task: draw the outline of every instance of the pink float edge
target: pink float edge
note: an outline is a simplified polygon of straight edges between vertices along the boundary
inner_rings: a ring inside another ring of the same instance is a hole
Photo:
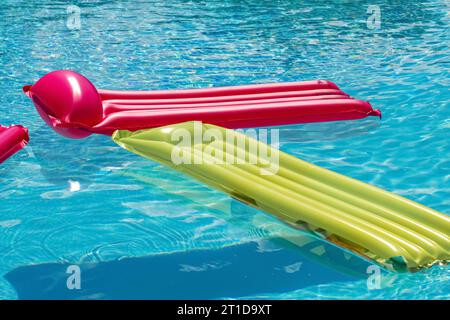
[[[8,127],[0,125],[0,164],[27,145],[29,141],[29,136],[28,129],[20,125],[12,125]]]

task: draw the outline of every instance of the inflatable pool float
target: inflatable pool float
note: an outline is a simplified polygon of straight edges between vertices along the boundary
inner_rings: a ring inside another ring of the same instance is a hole
[[[61,70],[48,73],[33,85],[24,86],[23,90],[32,100],[37,110],[46,123],[59,133],[69,138],[82,138],[94,133],[110,135],[116,130],[126,130],[133,131],[193,120],[216,124],[229,128],[239,128],[293,124],[300,123],[360,119],[369,116],[381,116],[380,110],[374,110],[368,102],[354,99],[343,92],[332,82],[321,80],[287,83],[247,85],[243,86],[197,89],[154,91],[116,91],[96,89],[88,79],[74,71]]]
[[[337,173],[319,167],[272,148],[236,131],[212,125],[193,122],[189,122],[134,132],[119,129],[113,135],[113,140],[125,149],[178,170],[245,203],[272,214],[291,225],[305,229],[331,242],[377,262],[389,269],[397,271],[413,271],[440,263],[447,263],[450,259],[450,217],[407,199]],[[217,163],[220,156],[243,154],[247,160],[252,156],[247,149],[250,144],[256,145],[259,150],[269,150],[270,155],[278,154],[278,170],[272,174],[267,174],[272,163],[268,163],[266,158],[257,157],[257,161],[238,164],[234,163]],[[223,137],[232,137],[225,142],[213,139],[209,142],[198,143],[194,137],[199,127],[204,131],[212,129]],[[188,144],[180,144],[173,141],[174,134],[179,128],[183,134],[189,133],[193,140]],[[177,164],[173,157],[181,152],[183,157],[193,160],[189,163],[183,162]],[[230,141],[245,141],[244,144],[235,143],[230,145]]]
[[[8,158],[21,149],[28,143],[29,139],[28,130],[20,125],[14,125],[9,127],[5,127],[0,125],[0,163],[4,162]]]

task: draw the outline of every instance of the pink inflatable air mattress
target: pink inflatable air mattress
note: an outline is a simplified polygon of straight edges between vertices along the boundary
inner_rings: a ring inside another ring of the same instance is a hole
[[[82,138],[94,133],[111,135],[116,129],[124,129],[132,131],[182,122],[195,120],[230,128],[238,128],[283,125],[301,123],[360,119],[369,116],[381,116],[380,110],[374,110],[368,102],[354,99],[342,91],[332,82],[320,80],[286,83],[246,85],[242,86],[198,89],[143,91],[117,91],[97,89],[86,77],[72,71],[62,70],[49,73],[33,85],[24,86],[24,91],[33,101],[39,113],[49,126],[62,135],[72,138]]]
[[[29,140],[28,131],[27,129],[21,126],[17,125],[6,127],[0,125],[0,163],[4,162],[8,158],[21,149],[27,144]]]

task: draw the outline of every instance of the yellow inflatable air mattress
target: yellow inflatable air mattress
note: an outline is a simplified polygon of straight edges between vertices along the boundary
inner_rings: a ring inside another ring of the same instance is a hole
[[[195,122],[186,122],[168,126],[132,132],[118,129],[113,135],[113,140],[125,149],[178,170],[241,201],[274,215],[291,225],[308,230],[325,239],[363,256],[374,260],[391,270],[400,271],[413,271],[439,263],[447,263],[450,259],[450,217],[412,201],[381,189],[298,159],[236,131],[212,125]],[[199,139],[199,132],[207,133]]]

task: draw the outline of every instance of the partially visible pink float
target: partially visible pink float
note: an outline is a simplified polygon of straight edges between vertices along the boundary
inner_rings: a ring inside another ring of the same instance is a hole
[[[116,130],[128,130],[133,131],[193,120],[201,121],[229,128],[241,128],[343,120],[360,119],[369,116],[381,116],[380,110],[374,110],[368,102],[354,99],[342,91],[332,82],[321,80],[286,83],[247,85],[243,86],[177,90],[139,91],[117,91],[97,89],[87,78],[75,72],[67,70],[58,70],[45,75],[33,85],[24,86],[23,90],[33,101],[38,112],[48,125],[64,136],[72,138],[82,138],[94,133],[110,135]]]
[[[8,158],[21,149],[28,143],[29,139],[28,130],[20,125],[16,125],[8,127],[0,126],[0,163],[4,162]]]

